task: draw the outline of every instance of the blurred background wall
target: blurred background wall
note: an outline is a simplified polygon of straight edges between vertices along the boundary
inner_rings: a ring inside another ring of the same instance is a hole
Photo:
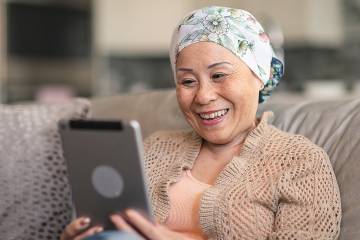
[[[272,39],[277,53],[285,57],[286,67],[286,74],[275,96],[297,100],[317,98],[324,99],[360,96],[360,0],[266,0],[223,0],[219,1],[201,0],[47,0],[0,0],[0,96],[3,102],[12,102],[33,100],[44,101],[59,101],[75,96],[89,97],[114,95],[122,93],[144,91],[148,89],[174,87],[167,52],[172,31],[177,22],[190,11],[208,5],[219,5],[245,9],[251,12],[263,25]]]

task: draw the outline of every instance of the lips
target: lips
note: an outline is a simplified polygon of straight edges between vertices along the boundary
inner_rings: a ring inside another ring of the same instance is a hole
[[[215,111],[203,113],[199,113],[199,115],[202,119],[209,120],[215,119],[215,118],[224,116],[228,111],[230,109],[225,109],[221,110]]]
[[[221,109],[223,110],[218,110],[214,111],[204,112],[198,113],[199,117],[200,117],[201,121],[204,125],[210,126],[211,125],[215,125],[222,121],[225,117],[229,110],[230,109]]]

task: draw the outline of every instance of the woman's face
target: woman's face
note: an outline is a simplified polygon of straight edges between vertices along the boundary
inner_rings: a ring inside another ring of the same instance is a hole
[[[178,103],[186,119],[195,131],[203,138],[207,141],[214,144],[229,144],[247,135],[248,131],[255,126],[255,117],[258,105],[259,91],[262,87],[262,83],[244,63],[230,51],[216,44],[208,42],[200,42],[191,45],[183,49],[179,54],[176,65],[176,90]]]

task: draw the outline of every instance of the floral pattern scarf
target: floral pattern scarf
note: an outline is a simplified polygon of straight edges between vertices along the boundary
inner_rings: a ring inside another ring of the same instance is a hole
[[[184,18],[178,25],[173,34],[170,49],[170,58],[173,71],[175,70],[175,65],[177,57],[181,50],[190,45],[199,42],[213,42],[229,50],[242,60],[258,77],[264,84],[264,88],[260,91],[259,98],[259,103],[263,102],[267,99],[278,84],[284,73],[284,65],[282,61],[276,57],[267,35],[258,21],[249,13],[243,10],[224,7],[212,6],[194,11]]]

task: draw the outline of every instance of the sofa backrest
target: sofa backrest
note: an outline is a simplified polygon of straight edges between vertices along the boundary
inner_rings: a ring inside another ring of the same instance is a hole
[[[102,119],[113,119],[138,120],[141,126],[143,138],[146,138],[150,134],[158,130],[171,130],[189,128],[188,124],[185,121],[177,103],[175,91],[170,89],[171,90],[160,90],[141,93],[101,98],[97,98],[92,101],[92,106],[91,113],[92,117]]]
[[[337,178],[341,193],[343,213],[340,240],[360,239],[360,190],[358,190],[357,185],[360,181],[360,161],[358,161],[360,154],[360,130],[357,129],[360,125],[360,99],[353,100],[312,102],[305,102],[294,104],[265,104],[260,107],[258,113],[268,110],[275,112],[272,124],[285,131],[303,135],[325,149],[329,156]],[[134,119],[139,121],[142,127],[143,137],[149,136],[149,134],[158,130],[165,130],[189,128],[182,115],[178,107],[174,90],[159,90],[137,94],[111,97],[93,100],[92,105],[92,115],[94,118],[113,119]]]
[[[325,149],[329,156],[340,188],[343,215],[342,216],[341,231],[339,239],[343,240],[360,239],[360,191],[358,185],[360,181],[360,132],[359,128],[360,124],[360,99],[354,99],[352,100],[312,102],[306,102],[295,104],[267,104],[261,107],[260,111],[271,110],[275,113],[272,124],[285,131],[303,135],[310,139],[316,144]]]

